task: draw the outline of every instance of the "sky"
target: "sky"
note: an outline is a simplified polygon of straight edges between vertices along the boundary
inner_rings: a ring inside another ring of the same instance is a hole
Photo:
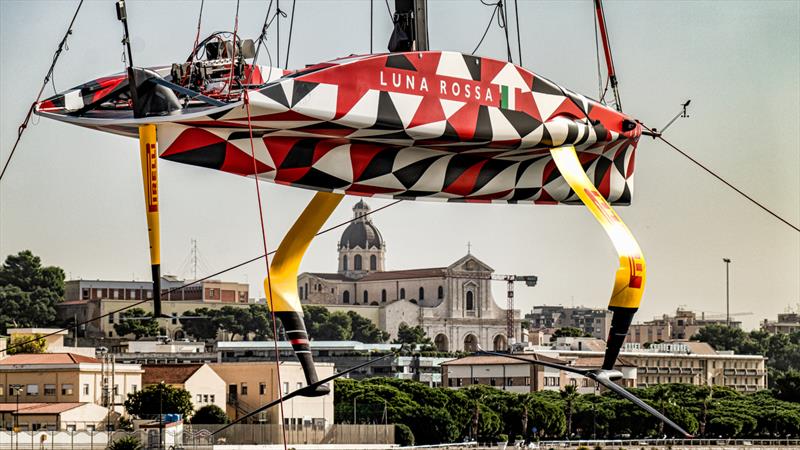
[[[800,223],[800,1],[619,1],[605,0],[605,11],[625,112],[658,129],[678,112],[680,103],[692,98],[689,118],[679,120],[666,133],[669,140],[796,226]],[[659,141],[643,138],[638,148],[633,205],[616,209],[638,239],[648,262],[648,282],[637,321],[648,320],[682,307],[715,314],[725,314],[725,258],[731,258],[731,310],[747,329],[787,309],[800,307],[800,234],[757,208]],[[62,266],[69,278],[149,280],[148,249],[137,141],[35,117],[0,185],[0,256],[30,249],[48,265]],[[573,206],[467,205],[404,201],[373,216],[387,244],[387,269],[447,266],[466,254],[469,241],[473,254],[502,274],[537,274],[540,282],[535,288],[517,286],[516,307],[527,313],[536,304],[606,307],[618,261],[611,244],[585,208]],[[203,260],[199,277],[260,255],[261,237],[254,180],[162,160],[159,166],[163,273],[192,277],[185,262],[195,238]],[[38,89],[78,1],[0,0],[0,160],[7,158],[21,122]],[[523,66],[587,96],[599,97],[592,1],[518,1]],[[289,63],[294,68],[350,54],[369,52],[369,0],[339,1],[297,0]],[[86,0],[55,73],[54,84],[59,91],[123,69],[120,25],[112,1]],[[200,1],[127,1],[135,63],[142,66],[169,64],[186,59],[194,40]],[[476,0],[429,0],[430,49],[472,52],[493,11]],[[261,184],[269,249],[274,249],[314,192],[266,183]],[[337,231],[314,240],[301,266],[301,271],[336,271]],[[201,34],[233,28],[236,1],[206,1]],[[267,1],[241,1],[238,32],[254,39],[261,29]],[[251,297],[262,297],[265,266],[261,261],[224,275],[225,279],[251,283]],[[384,51],[392,27],[383,0],[374,0],[374,51]],[[476,54],[505,60],[505,36],[495,23]],[[350,219],[356,198],[347,198],[328,221],[329,226]],[[281,21],[281,66],[285,62],[290,20]],[[277,58],[275,25],[268,34],[271,57]],[[504,282],[494,285],[495,301],[505,304]],[[516,29],[508,30],[517,63]],[[391,201],[369,199],[374,209]],[[289,13],[292,4],[286,0],[280,6]]]

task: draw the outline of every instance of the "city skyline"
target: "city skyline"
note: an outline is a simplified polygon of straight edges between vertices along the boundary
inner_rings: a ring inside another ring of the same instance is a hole
[[[668,132],[668,139],[795,224],[800,223],[800,180],[799,167],[800,74],[800,4],[792,2],[718,4],[713,2],[679,3],[607,2],[606,11],[626,111],[659,128],[677,112],[680,103],[692,97],[691,118],[679,120]],[[755,312],[744,320],[746,329],[800,302],[800,235],[759,210],[662,144],[643,138],[637,157],[637,183],[632,206],[617,209],[642,244],[651,272],[641,309],[634,320],[642,322],[684,304],[695,310],[725,311],[725,258],[731,258],[731,312]],[[26,248],[75,276],[148,280],[149,272],[136,142],[35,119],[0,185],[0,253],[4,256]],[[538,287],[518,289],[518,308],[525,312],[535,304],[581,304],[600,309],[606,305],[616,259],[601,230],[583,208],[403,202],[373,216],[387,241],[387,269],[444,266],[464,255],[470,241],[473,254],[501,273],[539,275]],[[178,269],[195,238],[214,272],[260,254],[260,230],[252,180],[162,161],[162,253],[165,274]],[[74,6],[72,2],[6,2],[0,3],[1,100],[0,156],[4,162],[16,135],[15,130],[34,94]],[[561,3],[520,2],[522,29],[523,65],[588,96],[598,95],[591,2]],[[299,1],[290,68],[368,50],[367,2],[342,2],[337,10],[325,2]],[[87,3],[55,73],[58,90],[122,69],[119,25],[109,4]],[[146,4],[130,0],[128,5],[136,64],[147,65],[182,60],[194,38],[197,4],[185,2]],[[480,4],[430,1],[431,47],[470,52],[491,11]],[[273,249],[313,193],[262,182],[269,248]],[[305,259],[301,271],[332,271],[339,232],[317,238]],[[207,4],[202,30],[232,28],[234,1]],[[263,296],[264,263],[255,263],[229,274],[230,279],[248,282],[255,297]],[[254,37],[263,21],[262,3],[243,2],[240,28],[243,34]],[[506,47],[501,30],[492,28],[478,54],[503,58]],[[374,45],[380,51],[389,38],[390,22],[376,2]],[[355,198],[345,199],[327,226],[349,220]],[[338,12],[357,19],[351,26],[326,19]],[[313,30],[328,30],[340,39],[322,43]],[[493,287],[495,301],[503,306],[505,286],[500,282]],[[565,19],[575,26],[568,37],[558,33]],[[370,199],[373,210],[391,201]]]

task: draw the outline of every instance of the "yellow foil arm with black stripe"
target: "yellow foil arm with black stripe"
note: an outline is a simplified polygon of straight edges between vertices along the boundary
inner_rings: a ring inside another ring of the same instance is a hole
[[[616,272],[614,285],[608,307],[613,313],[602,369],[607,370],[613,369],[622,346],[624,342],[634,315],[640,304],[646,280],[646,264],[641,250],[635,238],[604,197],[599,193],[586,174],[572,146],[550,149],[555,163],[563,177],[607,233],[619,256],[619,267]]]
[[[141,165],[149,240],[151,269],[153,282],[154,317],[161,317],[160,287],[161,283],[160,264],[160,231],[159,208],[158,161],[157,138],[156,124],[145,124],[138,127],[139,134]]]

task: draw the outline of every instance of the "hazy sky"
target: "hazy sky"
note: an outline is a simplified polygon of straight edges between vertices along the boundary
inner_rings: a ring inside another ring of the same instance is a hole
[[[777,1],[606,1],[606,12],[625,111],[659,129],[677,112],[680,103],[691,97],[691,118],[678,121],[668,132],[667,138],[794,224],[800,224],[800,1]],[[648,284],[637,320],[646,320],[684,305],[697,310],[725,313],[725,257],[733,258],[731,308],[748,327],[800,303],[800,234],[755,207],[660,142],[642,138],[637,156],[634,204],[617,209],[640,242],[648,262]],[[149,259],[137,143],[132,140],[35,117],[0,187],[0,256],[29,249],[75,278],[149,279]],[[618,259],[602,230],[583,206],[475,205],[403,202],[373,216],[387,243],[387,269],[444,266],[464,255],[470,240],[473,253],[501,273],[538,274],[540,282],[536,288],[517,287],[517,306],[527,313],[535,303],[606,307]],[[209,268],[215,271],[258,255],[262,247],[253,179],[161,160],[161,197],[162,263],[165,273],[178,273],[195,238]],[[5,162],[27,108],[36,93],[77,1],[0,1],[0,155]],[[598,97],[592,1],[554,2],[519,0],[523,66],[579,92]],[[295,67],[369,50],[369,1],[298,0],[289,66]],[[58,91],[122,69],[121,25],[116,21],[113,0],[86,1],[54,76]],[[193,42],[200,1],[127,1],[136,65],[159,65],[185,60]],[[428,0],[431,48],[472,52],[492,12],[477,0]],[[269,245],[273,250],[313,192],[262,183]],[[338,232],[316,239],[303,262],[302,271],[335,271]],[[233,28],[235,1],[206,1],[202,33]],[[255,38],[261,28],[267,1],[242,1],[239,28],[242,35]],[[264,263],[254,263],[224,277],[251,283],[252,296],[263,296]],[[375,0],[375,51],[384,50],[391,27],[383,0]],[[504,33],[494,25],[477,54],[505,58]],[[355,198],[347,198],[329,221],[330,225],[350,218]],[[497,303],[505,303],[504,283],[494,285]],[[289,21],[280,24],[284,59]],[[389,201],[373,199],[368,204],[377,208]],[[273,58],[276,33],[269,34]]]

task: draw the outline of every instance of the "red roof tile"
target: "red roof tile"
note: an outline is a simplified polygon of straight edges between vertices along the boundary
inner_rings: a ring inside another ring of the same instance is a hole
[[[183,384],[196,372],[204,365],[202,364],[162,364],[160,365],[143,365],[144,373],[142,376],[142,381],[143,385],[157,384],[163,382],[169,384]]]
[[[9,412],[13,413],[18,410],[20,415],[45,414],[56,414],[76,408],[86,404],[86,403],[69,402],[35,403],[19,403],[18,408],[15,402],[9,403],[0,403],[0,412],[5,413]]]
[[[35,364],[67,364],[90,363],[101,363],[98,359],[77,354],[69,353],[45,353],[41,354],[16,354],[0,360],[0,365],[12,365]]]

